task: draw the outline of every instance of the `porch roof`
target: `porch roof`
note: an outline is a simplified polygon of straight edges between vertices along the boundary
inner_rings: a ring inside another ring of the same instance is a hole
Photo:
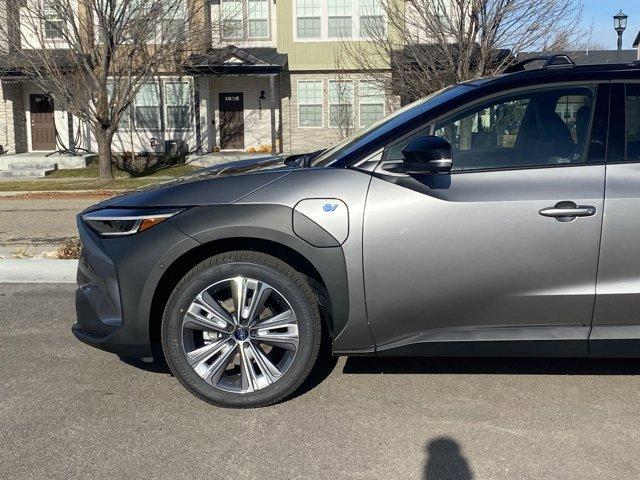
[[[212,49],[205,53],[192,55],[184,69],[187,73],[196,74],[228,75],[237,74],[249,75],[254,74],[277,74],[286,66],[288,59],[287,54],[279,53],[276,48],[261,47],[245,48],[239,48],[232,45],[221,48]]]
[[[52,49],[47,51],[37,50],[20,50],[9,53],[0,54],[0,77],[6,77],[27,76],[35,71],[44,69],[42,57],[46,56],[54,61],[57,68],[63,70],[67,69],[70,70],[74,68],[79,64],[79,58],[67,49]]]

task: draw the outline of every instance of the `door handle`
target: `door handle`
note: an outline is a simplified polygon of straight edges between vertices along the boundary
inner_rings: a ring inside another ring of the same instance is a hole
[[[596,215],[596,208],[593,206],[579,206],[572,202],[563,201],[552,207],[545,208],[539,211],[539,214],[546,217],[553,217],[561,221],[570,221],[578,217],[586,217]]]

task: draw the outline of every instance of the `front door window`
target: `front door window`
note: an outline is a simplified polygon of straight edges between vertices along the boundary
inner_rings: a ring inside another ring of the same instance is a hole
[[[592,115],[594,100],[594,89],[587,87],[571,87],[518,94],[487,102],[438,123],[435,128],[435,135],[443,137],[452,144],[454,155],[453,170],[470,170],[525,167],[583,163],[586,155],[587,135]]]

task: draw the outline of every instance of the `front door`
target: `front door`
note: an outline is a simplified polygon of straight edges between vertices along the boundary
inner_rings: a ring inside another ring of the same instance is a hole
[[[30,99],[31,135],[32,150],[54,150],[56,146],[54,107],[54,102],[50,95],[44,94],[31,94]]]
[[[372,181],[367,200],[364,228],[364,274],[369,320],[379,353],[454,354],[534,354],[585,355],[594,304],[597,263],[602,219],[605,165],[588,163],[588,140],[597,89],[586,86],[516,94],[482,102],[438,122],[430,130],[449,141],[454,149],[452,174],[393,176],[383,169]],[[401,161],[401,149],[414,137],[424,135],[424,130],[388,146],[382,163]]]
[[[219,93],[220,117],[220,149],[244,149],[244,118],[243,93]]]

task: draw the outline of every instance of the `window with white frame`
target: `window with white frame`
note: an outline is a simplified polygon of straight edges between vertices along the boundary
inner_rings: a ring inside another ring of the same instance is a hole
[[[298,81],[298,99],[299,121],[299,127],[304,128],[315,128],[323,126],[323,82],[320,80],[314,80],[310,81]]]
[[[43,36],[47,39],[58,39],[63,37],[63,32],[64,22],[60,13],[53,2],[49,1],[45,1],[43,5]]]
[[[153,83],[144,83],[140,88],[134,100],[134,116],[135,128],[140,129],[159,130],[161,126],[160,96],[157,81]]]
[[[257,39],[269,37],[269,7],[268,0],[221,0],[222,37],[226,39]]]
[[[329,81],[329,123],[330,127],[339,128],[352,127],[354,123],[353,107],[354,101],[354,85],[352,81]]]
[[[248,29],[247,34],[248,38],[269,38],[269,27],[268,0],[248,0]]]
[[[164,83],[164,94],[166,113],[166,127],[169,129],[177,129],[186,130],[190,128],[191,122],[190,93],[190,82],[186,81],[168,81]]]
[[[222,0],[221,3],[222,27],[222,37],[228,39],[240,39],[244,37],[243,14],[243,0]]]
[[[130,130],[130,110],[128,107],[122,114],[118,123],[117,129],[121,131],[126,131]],[[109,81],[107,85],[108,96],[109,102],[112,102],[114,93],[115,85],[113,81]]]
[[[365,39],[378,37],[386,31],[386,26],[384,10],[380,0],[295,0],[295,37],[299,40],[305,40],[316,39],[322,41],[341,39]]]
[[[164,39],[169,42],[182,41],[185,35],[186,23],[186,10],[184,1],[179,1],[173,0],[172,2],[164,6],[161,24],[161,34]]]
[[[322,7],[321,0],[297,0],[296,9],[296,29],[298,38],[321,38],[321,19]]]
[[[380,0],[358,0],[359,28],[359,36],[362,38],[380,38],[381,34],[384,34],[385,30],[384,12]]]
[[[363,127],[367,127],[382,119],[385,115],[385,96],[384,91],[378,84],[373,81],[362,81],[359,83],[360,95],[360,125]]]
[[[334,38],[350,38],[353,34],[353,26],[352,17],[353,11],[352,0],[328,0],[328,36]]]

